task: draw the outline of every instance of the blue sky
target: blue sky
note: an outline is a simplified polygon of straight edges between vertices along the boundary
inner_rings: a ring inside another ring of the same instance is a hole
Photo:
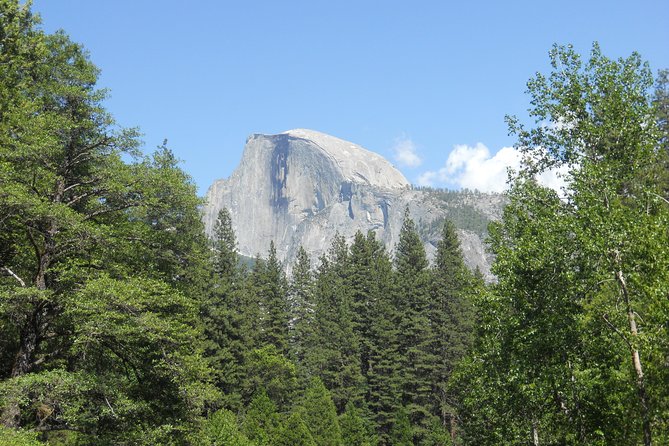
[[[107,106],[122,126],[140,126],[147,152],[166,139],[203,194],[214,179],[228,177],[239,162],[247,135],[254,133],[276,133],[297,127],[318,130],[359,144],[390,159],[411,182],[446,187],[499,188],[505,165],[514,164],[513,138],[507,135],[504,114],[524,116],[529,104],[525,84],[536,71],[548,71],[548,51],[553,43],[570,43],[585,56],[597,40],[606,56],[618,58],[637,50],[655,69],[669,68],[669,0],[605,1],[466,1],[301,1],[51,0],[34,0],[33,10],[41,14],[45,31],[63,29],[90,51],[92,60],[103,71],[99,84],[112,90]]]

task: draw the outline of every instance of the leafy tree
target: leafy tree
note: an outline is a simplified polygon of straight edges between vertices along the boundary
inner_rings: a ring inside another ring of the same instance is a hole
[[[208,384],[210,371],[201,358],[201,333],[197,315],[206,268],[206,246],[193,183],[177,166],[174,156],[164,146],[152,157],[139,157],[135,130],[119,130],[102,105],[106,93],[95,88],[98,72],[81,46],[73,43],[62,33],[47,35],[38,30],[27,6],[14,1],[2,1],[0,15],[2,55],[0,92],[0,227],[2,234],[0,292],[0,315],[4,358],[12,358],[1,366],[0,400],[3,425],[11,427],[33,427],[52,439],[58,431],[78,431],[82,439],[97,438],[101,442],[146,441],[184,438],[185,425],[196,421],[203,407],[218,396]]]
[[[649,444],[666,442],[667,420],[660,414],[667,410],[667,368],[660,365],[667,354],[666,300],[669,265],[662,253],[667,243],[666,229],[669,213],[656,167],[665,157],[651,99],[652,74],[637,54],[615,61],[604,57],[596,44],[586,65],[570,47],[555,47],[551,52],[553,70],[549,76],[538,75],[528,83],[537,127],[527,130],[514,119],[510,119],[511,129],[519,136],[519,146],[528,157],[524,168],[515,180],[503,222],[492,231],[492,248],[498,259],[494,269],[500,283],[479,302],[482,336],[463,373],[469,376],[460,384],[470,386],[486,405],[472,395],[463,395],[462,413],[467,444],[492,444],[500,439],[508,444],[545,443],[578,444]],[[560,195],[537,185],[532,176],[554,166],[566,171],[568,185]]]
[[[3,426],[0,426],[0,432],[1,444],[4,446],[39,446],[43,444],[37,438],[37,433],[33,432],[28,432],[7,428]]]

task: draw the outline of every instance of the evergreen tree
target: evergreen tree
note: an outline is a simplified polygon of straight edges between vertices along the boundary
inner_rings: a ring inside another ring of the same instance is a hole
[[[220,211],[214,228],[212,244],[213,248],[212,268],[214,274],[212,286],[202,311],[207,341],[207,354],[211,359],[216,370],[217,386],[223,391],[223,405],[235,411],[241,410],[245,357],[252,348],[251,337],[251,320],[257,314],[248,298],[248,294],[244,288],[244,280],[243,273],[239,265],[236,247],[236,240],[229,212],[225,207]]]
[[[271,446],[316,446],[316,445],[299,411],[296,411],[291,414],[287,420],[277,431],[272,439]]]
[[[256,443],[252,443],[240,430],[237,422],[237,418],[234,413],[228,410],[222,409],[212,414],[203,424],[198,433],[192,441],[193,444],[212,446],[227,446],[231,445],[240,446],[256,446]]]
[[[390,434],[390,439],[389,446],[414,446],[414,442],[413,440],[414,434],[408,412],[404,407],[400,406],[397,410],[394,418],[394,422]]]
[[[394,420],[394,414],[400,401],[400,375],[399,370],[400,364],[398,314],[395,306],[393,292],[393,278],[392,263],[387,252],[381,242],[375,240],[373,233],[369,233],[367,237],[368,254],[372,264],[371,287],[372,292],[369,304],[369,340],[367,344],[369,349],[366,371],[367,391],[366,400],[382,444],[388,444],[388,436]]]
[[[232,226],[232,222],[229,210],[224,207],[219,210],[214,227],[213,235],[214,269],[215,274],[230,284],[233,284],[238,272],[239,259],[238,258],[236,236]]]
[[[395,254],[396,279],[395,288],[395,304],[397,309],[399,336],[400,383],[402,403],[406,408],[410,420],[416,427],[421,427],[429,416],[433,403],[433,379],[439,359],[432,348],[434,344],[435,332],[430,320],[431,303],[429,286],[430,282],[428,263],[423,245],[407,207],[398,245]],[[415,433],[420,439],[422,432],[418,428]]]
[[[274,345],[266,345],[263,347],[249,352],[246,367],[247,378],[245,382],[245,394],[254,394],[262,388],[283,413],[292,405],[298,386],[296,366],[284,355],[280,353]]]
[[[303,419],[307,426],[316,445],[319,446],[343,446],[342,437],[335,406],[329,391],[325,386],[320,378],[316,377],[312,381],[310,385],[306,390],[302,404],[303,412]]]
[[[280,425],[280,418],[276,406],[268,396],[264,389],[260,388],[256,393],[248,406],[242,422],[242,431],[245,436],[257,446],[266,446],[272,444],[272,439]]]
[[[337,235],[327,256],[323,257],[317,273],[316,282],[315,334],[313,347],[309,350],[309,371],[314,376],[319,376],[330,390],[338,410],[342,410],[348,400],[358,401],[362,399],[362,387],[363,379],[360,368],[359,341],[354,331],[350,292],[347,286],[347,278],[349,270],[348,247],[343,237]]]
[[[275,245],[271,241],[267,261],[257,262],[253,271],[254,289],[262,311],[260,341],[261,345],[274,345],[281,354],[288,354],[289,338],[289,324],[290,316],[287,298],[287,280],[281,264],[277,257]]]
[[[314,339],[315,314],[314,291],[314,280],[309,257],[302,246],[298,251],[296,262],[293,268],[290,287],[291,331],[291,355],[298,367],[306,372],[305,362],[306,356],[310,345],[313,345]]]
[[[343,444],[347,446],[372,446],[377,444],[376,438],[371,434],[369,432],[368,424],[360,412],[353,403],[349,402],[346,406],[344,413],[339,418],[339,423],[341,428]]]
[[[431,324],[435,331],[433,353],[439,360],[432,379],[434,395],[437,395],[432,413],[440,418],[443,426],[447,426],[452,435],[455,436],[456,413],[454,405],[454,397],[447,392],[447,383],[456,365],[467,352],[473,343],[474,327],[474,310],[472,300],[472,293],[483,284],[467,268],[464,263],[456,230],[452,222],[446,220],[443,225],[442,236],[438,244],[432,274],[432,301],[430,313]]]

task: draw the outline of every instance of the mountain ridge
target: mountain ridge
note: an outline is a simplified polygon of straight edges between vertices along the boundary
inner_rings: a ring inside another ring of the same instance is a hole
[[[383,157],[356,144],[313,130],[296,129],[274,135],[252,134],[248,139],[239,165],[228,178],[215,181],[208,190],[203,215],[206,231],[211,236],[218,212],[223,207],[229,208],[240,254],[251,257],[267,251],[270,241],[274,241],[278,257],[290,269],[300,245],[306,249],[315,264],[320,256],[328,250],[335,235],[340,234],[350,241],[356,232],[373,231],[391,252],[399,239],[399,232],[403,222],[405,207],[418,226],[429,258],[433,258],[444,218],[450,218],[456,225],[466,263],[471,269],[478,268],[490,279],[490,263],[483,241],[487,222],[500,216],[504,200],[502,195],[462,192],[440,193],[413,187],[395,167]],[[462,218],[474,218],[477,224],[469,227]]]

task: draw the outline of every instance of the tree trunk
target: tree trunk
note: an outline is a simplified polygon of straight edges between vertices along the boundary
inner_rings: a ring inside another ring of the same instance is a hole
[[[36,309],[28,317],[20,333],[19,350],[16,355],[12,369],[11,376],[18,377],[29,373],[31,370],[38,342],[39,317]]]
[[[535,446],[539,446],[539,437],[537,423],[538,422],[534,421],[532,423],[532,445]]]
[[[652,434],[647,396],[645,386],[645,380],[642,365],[638,348],[635,340],[638,335],[638,331],[636,323],[636,315],[631,306],[628,289],[622,270],[618,269],[616,272],[616,278],[622,292],[626,308],[630,331],[632,339],[629,343],[632,359],[632,361],[636,376],[636,384],[639,401],[641,407],[642,425],[644,441],[644,446],[652,446]],[[618,254],[616,252],[616,260],[619,262]]]

